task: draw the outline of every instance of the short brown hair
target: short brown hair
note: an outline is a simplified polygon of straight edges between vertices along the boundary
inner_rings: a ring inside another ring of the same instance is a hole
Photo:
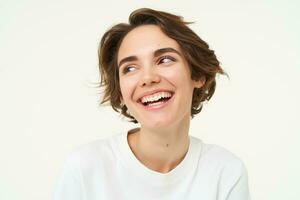
[[[120,112],[125,116],[131,119],[131,121],[137,123],[134,117],[128,113],[126,105],[121,105],[121,94],[119,82],[119,76],[117,60],[118,51],[123,39],[130,31],[139,26],[144,25],[157,25],[169,37],[175,40],[179,45],[189,66],[191,73],[191,79],[195,80],[199,80],[204,77],[206,81],[204,85],[200,88],[195,88],[193,94],[191,112],[191,118],[202,110],[202,102],[207,101],[213,96],[215,90],[216,84],[215,78],[217,73],[221,74],[225,74],[219,63],[213,50],[209,49],[208,44],[204,41],[187,26],[191,22],[185,22],[182,17],[172,14],[147,8],[142,8],[132,12],[129,17],[129,24],[123,23],[115,25],[105,32],[101,40],[98,51],[100,76],[101,76],[100,87],[104,87],[104,95],[100,105],[108,101],[115,111]]]

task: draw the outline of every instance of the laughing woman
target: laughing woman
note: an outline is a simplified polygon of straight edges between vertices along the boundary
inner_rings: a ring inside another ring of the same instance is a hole
[[[123,199],[138,200],[152,200],[156,199],[165,200],[249,200],[247,171],[242,161],[233,154],[221,147],[203,142],[199,139],[189,135],[190,120],[201,111],[203,102],[209,100],[213,95],[216,84],[215,78],[217,74],[224,74],[215,55],[213,50],[188,27],[181,17],[169,13],[148,9],[139,9],[130,14],[129,24],[122,23],[115,25],[103,35],[99,49],[99,66],[101,77],[101,86],[105,88],[102,103],[108,102],[114,110],[121,113],[135,123],[139,123],[139,127],[119,134],[84,145],[68,156],[54,196],[54,200],[119,200]]]

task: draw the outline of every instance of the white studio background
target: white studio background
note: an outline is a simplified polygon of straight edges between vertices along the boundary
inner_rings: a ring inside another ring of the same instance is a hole
[[[166,11],[184,16],[187,21],[195,21],[191,28],[207,41],[214,50],[230,78],[219,77],[216,93],[210,102],[205,105],[203,112],[194,118],[191,125],[191,134],[200,138],[205,142],[221,145],[239,156],[247,166],[252,199],[275,200],[295,200],[300,198],[299,184],[300,155],[299,119],[297,116],[300,110],[299,80],[300,68],[299,56],[300,50],[299,3],[295,1],[239,1],[235,0],[223,1],[113,1],[66,1],[0,0],[0,161],[0,200],[33,200],[50,199],[60,172],[62,161],[72,149],[96,139],[104,138],[133,127],[108,107],[98,107],[99,97],[99,89],[95,88],[95,84],[99,79],[97,68],[97,47],[102,34],[112,25],[121,22],[126,22],[131,11],[142,6]]]

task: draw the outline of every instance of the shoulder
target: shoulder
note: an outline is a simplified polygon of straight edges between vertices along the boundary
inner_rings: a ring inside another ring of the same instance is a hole
[[[94,166],[104,165],[106,161],[107,162],[111,161],[113,162],[115,154],[115,150],[114,141],[118,138],[118,134],[116,135],[105,138],[96,140],[82,145],[76,148],[70,153],[67,156],[65,160],[70,165],[84,169],[90,168]]]
[[[218,199],[250,199],[249,189],[248,182],[248,173],[245,165],[242,159],[227,149],[221,146],[213,144],[207,144],[196,138],[195,140],[201,147],[201,152],[199,158],[197,172],[199,179],[200,184],[204,181],[204,185],[213,186],[217,187],[216,191],[218,191]]]
[[[216,165],[224,166],[234,166],[239,167],[244,164],[240,157],[238,157],[238,156],[227,149],[221,146],[213,144],[210,144],[202,143],[201,159],[207,161]]]
[[[219,189],[219,196],[225,199],[250,199],[249,189],[248,182],[248,172],[246,167],[242,159],[228,150],[223,147],[217,145],[209,144],[204,144],[202,154],[203,163],[206,163],[206,166],[212,168],[211,172],[216,179]]]
[[[210,144],[202,142],[202,140],[195,138],[201,145],[201,152],[199,160],[199,167],[200,165],[202,170],[204,168],[207,170],[213,170],[211,171],[215,173],[218,172],[221,174],[230,176],[235,175],[235,176],[239,176],[242,174],[247,174],[247,171],[245,165],[243,161],[240,157],[233,153],[229,150],[221,146],[214,144]]]
[[[208,167],[210,167],[215,170],[215,172],[219,177],[219,181],[220,181],[226,184],[230,184],[233,185],[241,181],[246,183],[248,178],[248,174],[247,169],[242,159],[238,156],[227,149],[221,146],[213,144],[204,144],[203,142],[202,149],[202,156],[200,160],[202,160],[202,163]]]
[[[227,149],[219,145],[203,143],[199,138],[198,141],[201,145],[201,152],[198,164],[198,173],[201,174],[201,179],[204,179],[209,182],[214,182],[218,186],[220,191],[220,195],[225,197],[227,195],[231,192],[235,194],[239,194],[242,193],[242,195],[247,196],[249,192],[248,189],[248,173],[245,165],[242,159]],[[234,187],[237,192],[232,192]],[[236,198],[239,199],[247,199],[245,198]]]

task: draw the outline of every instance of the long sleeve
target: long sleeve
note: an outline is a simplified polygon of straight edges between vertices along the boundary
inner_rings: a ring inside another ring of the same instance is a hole
[[[64,163],[62,171],[55,190],[54,195],[54,200],[84,200],[83,193],[83,188],[81,180],[79,171],[77,171],[73,168],[71,163],[69,159],[66,159]]]

